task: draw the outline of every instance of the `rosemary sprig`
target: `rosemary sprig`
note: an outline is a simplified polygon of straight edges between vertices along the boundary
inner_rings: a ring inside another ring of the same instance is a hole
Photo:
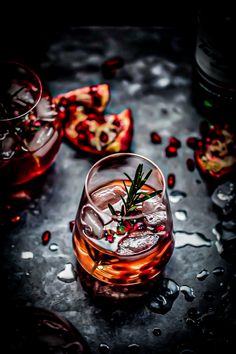
[[[158,190],[151,193],[145,192],[140,190],[145,184],[153,171],[151,170],[147,173],[145,177],[144,176],[143,168],[143,164],[139,164],[136,170],[135,175],[133,180],[127,173],[123,173],[131,183],[130,187],[128,188],[124,180],[123,181],[124,187],[127,195],[126,200],[121,194],[120,196],[122,200],[123,204],[119,213],[120,216],[127,216],[131,213],[136,210],[138,205],[143,202],[161,193],[163,190]],[[117,211],[114,208],[109,202],[108,206],[112,215],[117,215]]]

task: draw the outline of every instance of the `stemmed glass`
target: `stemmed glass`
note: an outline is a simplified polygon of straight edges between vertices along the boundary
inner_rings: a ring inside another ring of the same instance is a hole
[[[165,185],[165,180],[160,169],[154,162],[140,155],[129,153],[117,153],[104,158],[93,165],[87,175],[83,192],[77,214],[73,234],[73,245],[75,254],[80,265],[91,275],[99,280],[109,284],[122,286],[146,283],[160,274],[171,256],[174,248],[173,228],[171,212]]]
[[[5,62],[0,65],[0,171],[0,179],[1,185],[18,185],[28,181],[45,172],[53,162],[60,147],[62,136],[62,130],[61,123],[54,108],[50,95],[36,73],[31,69],[19,63],[13,62]]]

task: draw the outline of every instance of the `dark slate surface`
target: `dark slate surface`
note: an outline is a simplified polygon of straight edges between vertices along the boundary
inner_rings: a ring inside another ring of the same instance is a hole
[[[189,353],[201,351],[204,347],[217,353],[217,348],[224,348],[231,339],[231,328],[226,331],[225,322],[235,325],[232,308],[233,304],[229,293],[233,280],[233,267],[221,258],[215,245],[215,237],[211,230],[217,222],[218,218],[211,201],[207,184],[202,179],[197,170],[190,172],[186,169],[186,159],[192,156],[192,151],[186,145],[185,141],[190,135],[199,136],[199,123],[201,119],[191,102],[191,77],[192,45],[191,36],[176,33],[171,29],[149,28],[93,28],[75,28],[59,33],[49,46],[44,60],[40,66],[41,74],[47,83],[53,95],[82,86],[104,82],[109,82],[111,86],[111,101],[106,112],[118,112],[127,107],[132,109],[134,118],[135,132],[131,150],[150,158],[160,166],[166,178],[169,173],[176,173],[176,189],[187,193],[187,197],[175,204],[171,203],[175,231],[200,232],[213,241],[211,247],[196,248],[189,246],[176,249],[165,270],[164,276],[174,280],[180,285],[187,285],[194,289],[195,298],[193,302],[187,302],[181,292],[170,310],[166,315],[152,313],[146,305],[130,310],[119,309],[109,310],[94,303],[83,289],[79,280],[67,283],[58,280],[57,275],[69,261],[76,267],[72,246],[72,238],[68,224],[75,216],[86,174],[95,160],[82,155],[63,141],[55,164],[42,179],[34,192],[35,196],[22,213],[22,221],[17,227],[5,230],[1,238],[1,248],[2,288],[11,304],[15,304],[40,307],[54,311],[71,321],[87,341],[93,353],[99,353],[99,343],[106,343],[110,348],[110,353],[129,353],[133,350],[128,345],[136,343],[140,353],[163,353],[169,352],[180,353],[185,349],[190,349]],[[124,58],[125,65],[112,80],[105,80],[102,76],[100,68],[103,61],[117,54]],[[193,307],[203,314],[216,312],[214,324],[194,326],[186,319],[188,310]],[[166,159],[164,150],[171,135],[178,137],[182,143],[178,157]],[[153,145],[150,141],[150,133],[155,129],[163,138],[162,145]],[[44,230],[51,230],[52,236],[49,245],[43,246],[41,242],[41,236]],[[175,210],[186,210],[188,217],[186,221],[180,221],[175,218]],[[200,281],[195,277],[202,269],[207,269],[210,274],[204,281]],[[217,277],[211,273],[216,266],[222,266],[225,270],[224,274]],[[33,252],[33,259],[21,259],[22,252]],[[59,246],[57,251],[51,252],[49,247],[52,242]],[[161,328],[161,335],[156,337],[153,333],[153,328]],[[209,296],[209,291],[213,291],[214,297]],[[224,294],[226,305],[221,298]]]

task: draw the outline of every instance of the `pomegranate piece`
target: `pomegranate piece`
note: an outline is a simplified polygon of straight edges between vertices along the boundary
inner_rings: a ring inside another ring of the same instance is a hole
[[[156,132],[152,132],[150,135],[151,139],[151,142],[154,144],[161,144],[162,140],[161,136]]]
[[[198,168],[204,175],[212,177],[218,180],[229,174],[234,172],[236,168],[236,156],[234,146],[236,146],[236,138],[233,127],[226,124],[221,127],[218,124],[210,126],[203,122],[201,125],[200,130],[203,135],[202,139],[198,142],[198,146],[195,152],[195,161]]]
[[[61,94],[53,98],[53,102],[56,106],[60,117],[63,119],[68,115],[68,110],[70,114],[74,112],[78,109],[77,108],[81,106],[86,107],[87,110],[91,109],[97,113],[102,113],[105,109],[109,101],[110,97],[110,88],[108,84],[101,84],[97,85],[89,86],[73,90],[63,94]]]
[[[127,109],[119,114],[105,115],[106,116],[95,114],[87,116],[84,112],[78,111],[73,115],[70,118],[65,127],[65,136],[70,140],[73,145],[81,150],[91,154],[102,155],[123,151],[127,151],[129,149],[133,135],[133,122],[131,110]]]

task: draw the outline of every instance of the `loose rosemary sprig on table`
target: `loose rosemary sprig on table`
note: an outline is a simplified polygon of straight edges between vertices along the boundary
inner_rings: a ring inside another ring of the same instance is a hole
[[[120,211],[119,216],[129,216],[132,212],[136,210],[138,205],[143,202],[161,193],[163,190],[158,190],[151,193],[150,194],[140,190],[145,184],[153,171],[151,170],[147,173],[145,177],[144,176],[143,168],[143,164],[139,164],[136,170],[135,175],[133,180],[127,173],[123,173],[128,179],[131,183],[131,184],[128,190],[126,183],[123,179],[123,183],[127,194],[126,200],[121,194],[120,196],[123,202],[123,204]],[[117,217],[117,212],[109,202],[108,205],[112,215],[116,215]]]

